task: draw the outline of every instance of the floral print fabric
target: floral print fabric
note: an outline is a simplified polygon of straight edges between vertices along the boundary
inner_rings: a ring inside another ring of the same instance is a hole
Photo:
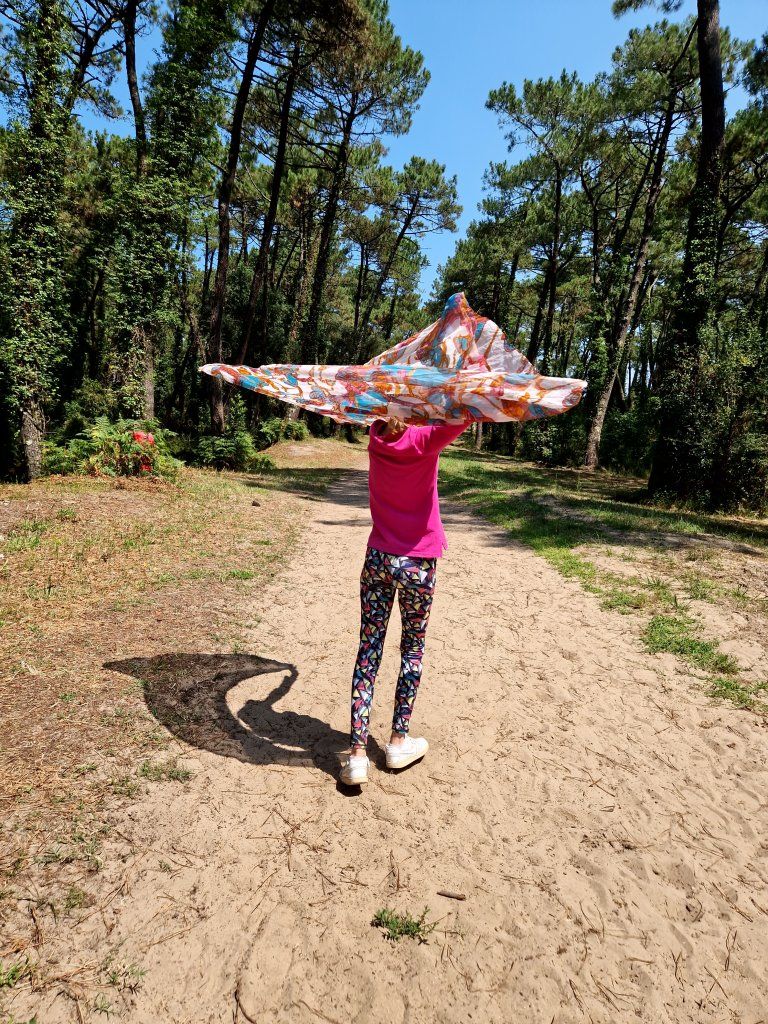
[[[369,424],[378,419],[396,417],[410,424],[431,424],[443,421],[522,421],[557,415],[577,405],[587,385],[583,380],[541,376],[524,355],[510,345],[501,329],[492,321],[473,312],[462,292],[448,299],[441,319],[365,364],[357,366],[273,364],[255,368],[216,363],[203,366],[200,371],[345,423]]]
[[[376,677],[380,665],[390,613],[397,593],[402,621],[401,664],[396,690],[392,728],[395,733],[407,734],[421,675],[426,630],[435,587],[436,559],[393,555],[368,548],[361,576],[361,626],[359,651],[353,674],[351,712],[351,746],[366,746],[368,735],[368,726]]]

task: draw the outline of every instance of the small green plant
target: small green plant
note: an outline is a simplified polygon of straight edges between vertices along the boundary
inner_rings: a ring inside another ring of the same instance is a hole
[[[385,933],[387,938],[394,942],[398,941],[403,937],[415,938],[422,943],[427,941],[428,936],[434,929],[437,923],[427,923],[428,908],[424,909],[418,918],[414,918],[408,913],[400,914],[393,910],[385,908],[376,912],[371,923],[375,927],[381,928]]]
[[[690,598],[695,599],[708,601],[712,600],[716,594],[718,589],[716,584],[711,580],[695,572],[691,572],[686,575],[685,584]]]
[[[648,595],[620,588],[617,587],[608,592],[602,602],[602,607],[619,611],[620,613],[625,614],[641,609],[647,604]]]
[[[138,783],[129,776],[121,776],[110,779],[109,786],[113,794],[117,796],[124,796],[130,798],[134,797],[138,793],[140,788]]]
[[[5,549],[8,553],[33,550],[39,547],[41,539],[50,526],[49,521],[45,519],[35,518],[21,520],[12,527],[5,542]]]
[[[250,570],[240,569],[236,569],[230,570],[226,573],[227,578],[241,580],[251,580],[256,577],[256,573]]]
[[[93,1009],[97,1012],[108,1017],[109,1017],[112,1012],[112,1005],[101,992],[94,998]]]
[[[0,989],[5,988],[12,988],[20,981],[31,976],[33,969],[32,965],[27,957],[7,967],[0,962]]]
[[[768,689],[768,683],[761,683],[751,687],[729,677],[717,676],[713,680],[708,694],[717,699],[730,701],[737,707],[747,710],[759,709],[768,710],[768,706],[760,699]]]
[[[260,444],[264,447],[272,446],[282,440],[302,441],[310,438],[310,433],[306,423],[300,420],[293,420],[275,416],[260,421],[257,427],[257,438]]]
[[[192,772],[188,769],[179,766],[175,760],[160,764],[145,760],[142,764],[139,770],[139,774],[144,778],[151,782],[171,781],[186,782],[192,778]]]
[[[88,905],[89,898],[86,892],[73,884],[67,893],[64,902],[64,907],[65,911],[69,911],[82,908]]]
[[[677,616],[660,614],[652,617],[644,632],[644,639],[647,649],[652,653],[673,653],[695,667],[707,671],[725,674],[734,674],[738,672],[738,665],[732,657],[720,651],[718,642],[702,640],[697,635],[694,621],[688,616],[681,615]]]
[[[133,963],[113,965],[111,956],[105,961],[103,972],[107,984],[118,989],[123,989],[134,993],[138,989],[147,971]]]

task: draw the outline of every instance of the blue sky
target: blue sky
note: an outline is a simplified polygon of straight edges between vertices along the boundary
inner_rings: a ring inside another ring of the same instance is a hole
[[[408,135],[384,140],[390,150],[386,161],[399,168],[414,154],[445,164],[447,175],[456,175],[463,212],[456,234],[445,232],[424,237],[421,245],[430,264],[422,275],[422,290],[426,298],[431,290],[439,264],[450,256],[456,243],[478,212],[484,172],[490,162],[505,159],[509,152],[494,115],[484,108],[489,91],[506,80],[518,86],[527,78],[557,77],[564,68],[588,79],[609,68],[612,52],[625,38],[630,28],[656,21],[660,16],[652,7],[617,19],[611,15],[611,0],[390,0],[390,17],[403,40],[423,53],[431,78]],[[763,0],[721,0],[721,20],[738,39],[757,39],[768,29],[768,4]],[[81,114],[86,128],[107,127],[114,132],[131,133],[131,118],[107,125],[88,111]],[[158,41],[157,31],[138,43],[139,68],[146,66]],[[122,72],[113,86],[117,98],[130,109]],[[695,11],[695,0],[684,0],[681,12],[673,17],[681,18]],[[739,107],[741,96],[730,96],[729,108]]]
[[[624,39],[631,27],[648,24],[661,16],[651,8],[614,19],[610,0],[431,0],[390,0],[391,19],[405,42],[422,52],[432,77],[407,137],[390,139],[388,161],[398,168],[414,154],[444,162],[448,175],[457,175],[460,200],[464,208],[457,235],[446,232],[426,237],[421,244],[431,265],[422,273],[422,291],[429,294],[439,265],[451,255],[457,239],[478,215],[477,207],[482,197],[482,176],[489,163],[507,158],[508,150],[495,116],[484,108],[489,91],[506,80],[519,86],[523,80],[558,76],[564,68],[587,79],[609,68],[612,52]],[[768,4],[763,0],[721,0],[721,20],[739,40],[759,38],[768,28]],[[678,19],[695,10],[695,0],[685,0]]]

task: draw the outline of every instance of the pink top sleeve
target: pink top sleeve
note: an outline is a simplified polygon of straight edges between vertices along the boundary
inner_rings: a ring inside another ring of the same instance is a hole
[[[460,435],[469,426],[469,420],[458,423],[449,422],[418,428],[417,432],[414,432],[414,446],[421,454],[439,453]]]

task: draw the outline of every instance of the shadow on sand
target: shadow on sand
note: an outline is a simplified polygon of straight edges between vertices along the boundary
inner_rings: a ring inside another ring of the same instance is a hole
[[[332,728],[328,723],[309,715],[278,709],[275,705],[288,694],[299,675],[294,664],[247,654],[216,654],[170,653],[146,658],[138,657],[105,663],[105,668],[131,676],[141,681],[147,706],[153,716],[174,735],[189,745],[256,765],[314,766],[335,778],[338,772],[339,752],[348,747],[348,735]],[[263,696],[251,697],[239,708],[227,699],[229,692],[240,683],[263,676]],[[381,759],[383,753],[372,742],[374,755]]]

